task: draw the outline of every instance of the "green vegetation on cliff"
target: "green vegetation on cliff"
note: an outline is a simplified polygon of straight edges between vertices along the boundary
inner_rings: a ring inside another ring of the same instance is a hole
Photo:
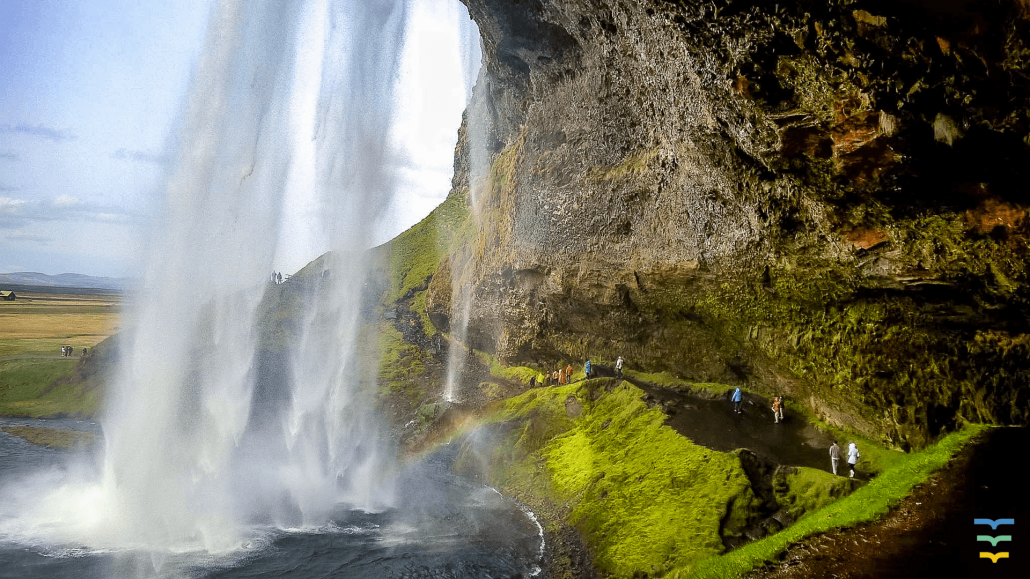
[[[793,525],[776,534],[720,556],[705,561],[694,568],[685,566],[670,574],[671,577],[712,578],[733,578],[738,577],[771,559],[789,545],[813,534],[833,528],[845,527],[875,520],[889,511],[915,487],[939,469],[978,433],[986,427],[969,426],[947,436],[939,442],[921,451],[905,455],[892,467],[886,470],[866,485],[845,498],[814,511],[809,512]]]
[[[648,408],[641,400],[642,392],[625,382],[615,388],[612,380],[596,379],[561,387],[535,389],[507,401],[491,418],[511,429],[503,442],[491,452],[492,476],[508,491],[553,515],[562,514],[578,529],[595,554],[594,565],[604,573],[617,577],[631,577],[638,573],[659,574],[722,552],[723,522],[743,521],[750,503],[750,485],[736,455],[713,451],[694,444],[665,425],[662,411]]]
[[[100,389],[84,383],[71,383],[58,381],[72,375],[79,359],[34,359],[30,358],[0,361],[0,410],[0,415],[35,417],[43,417],[59,415],[94,416],[100,401]]]
[[[447,253],[454,237],[468,217],[466,196],[453,193],[424,219],[381,247],[388,251],[390,271],[390,289],[384,303],[392,303],[414,289],[423,285],[435,271]]]

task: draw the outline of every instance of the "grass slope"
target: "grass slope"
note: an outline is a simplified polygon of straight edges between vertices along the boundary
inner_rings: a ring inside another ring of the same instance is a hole
[[[0,361],[0,415],[35,417],[61,415],[94,416],[100,402],[100,389],[77,383],[67,383],[52,386],[56,380],[73,374],[78,358],[62,359],[20,359]]]
[[[937,443],[917,452],[900,456],[895,463],[870,482],[847,497],[806,515],[793,525],[776,534],[726,554],[706,560],[695,568],[685,566],[668,575],[672,577],[708,578],[727,578],[738,577],[770,560],[789,545],[811,535],[838,527],[846,527],[875,520],[890,510],[916,486],[940,468],[978,433],[987,428],[982,426],[968,426],[962,430],[952,433]]]
[[[631,577],[638,573],[659,574],[711,557],[724,550],[719,529],[724,518],[739,519],[729,511],[748,502],[739,498],[750,495],[750,485],[736,455],[714,451],[694,444],[664,425],[665,415],[641,402],[642,391],[626,383],[606,392],[611,380],[597,379],[561,387],[535,389],[505,402],[492,419],[516,426],[506,442],[494,452],[495,474],[510,493],[544,495],[579,530],[594,553],[594,564],[601,572],[616,577]]]
[[[424,219],[383,246],[389,257],[391,284],[385,303],[392,303],[424,283],[434,272],[448,251],[456,234],[469,216],[465,195],[453,193]]]

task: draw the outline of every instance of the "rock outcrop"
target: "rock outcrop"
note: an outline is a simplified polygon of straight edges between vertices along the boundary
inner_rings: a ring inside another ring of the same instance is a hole
[[[434,279],[428,298],[429,316],[439,326],[468,324],[468,340],[510,362],[627,358],[630,367],[671,371],[688,379],[744,384],[759,391],[784,393],[825,418],[904,445],[922,444],[962,420],[1026,424],[1030,416],[1027,259],[1030,114],[1030,26],[1023,1],[852,1],[464,0],[482,33],[485,63],[463,126],[452,195],[467,196],[478,230],[451,254],[437,276],[451,276],[451,288]]]

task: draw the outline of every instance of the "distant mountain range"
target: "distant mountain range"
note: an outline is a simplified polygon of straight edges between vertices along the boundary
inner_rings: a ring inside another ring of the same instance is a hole
[[[34,272],[19,272],[15,273],[0,273],[0,288],[5,284],[28,286],[38,286],[122,290],[130,285],[131,280],[127,278],[120,278],[98,277],[72,273],[66,273],[53,276]]]

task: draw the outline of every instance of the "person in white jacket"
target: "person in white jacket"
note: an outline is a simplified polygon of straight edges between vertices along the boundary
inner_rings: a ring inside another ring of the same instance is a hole
[[[860,455],[856,444],[853,442],[849,444],[848,453],[848,461],[850,469],[850,477],[854,478],[855,475],[856,465],[860,457]]]

